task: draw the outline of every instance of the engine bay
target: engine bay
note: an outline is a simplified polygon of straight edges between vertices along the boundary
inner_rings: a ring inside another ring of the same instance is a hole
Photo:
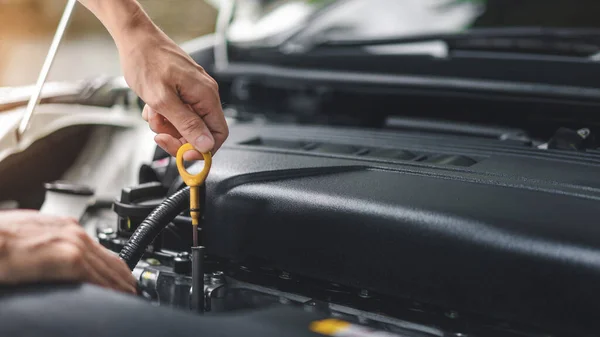
[[[276,306],[296,307],[299,314],[314,311],[399,336],[510,336],[577,335],[595,327],[599,268],[596,262],[599,247],[595,240],[599,178],[595,174],[600,157],[595,151],[540,150],[523,141],[475,138],[466,136],[319,126],[289,126],[249,121],[232,124],[230,138],[219,152],[201,195],[203,213],[199,236],[207,251],[204,269],[204,308],[207,313],[249,311]],[[151,164],[140,167],[139,185],[125,188],[113,204],[113,212],[88,213],[88,221],[94,221],[101,244],[119,253],[143,220],[169,196],[186,187],[177,172],[174,158],[158,149]],[[191,219],[187,210],[176,216],[147,248],[142,261],[133,269],[146,298],[161,305],[189,310],[191,281]],[[189,172],[201,169],[201,161],[188,167]]]
[[[385,23],[388,6],[373,6],[373,0],[343,9],[354,1],[312,1],[304,23],[248,39],[251,20],[243,20],[237,42],[232,25],[245,1],[220,7],[214,34],[186,42],[184,52],[219,85],[210,82],[211,95],[217,93],[223,109],[214,103],[206,116],[202,107],[193,109],[200,117],[164,131],[185,144],[183,129],[203,128],[227,138],[225,125],[218,133],[208,119],[227,120],[229,137],[217,153],[202,153],[204,161],[183,162],[183,145],[175,158],[158,147],[150,110],[159,115],[159,123],[172,122],[159,104],[149,110],[123,77],[102,77],[43,91],[44,84],[75,1],[67,5],[37,84],[25,109],[25,99],[0,100],[0,110],[8,120],[0,139],[0,209],[34,209],[43,214],[77,219],[94,242],[77,225],[77,250],[88,251],[88,243],[121,266],[131,296],[83,284],[58,285],[47,298],[47,284],[0,289],[5,313],[14,313],[15,326],[28,324],[49,307],[66,308],[45,321],[67,322],[69,332],[88,331],[125,322],[118,330],[128,333],[151,320],[178,336],[177,327],[202,336],[471,337],[583,337],[599,335],[600,243],[596,223],[600,213],[600,167],[598,62],[600,55],[597,30],[570,27],[586,20],[589,5],[569,10],[563,5],[533,4],[528,12],[502,1],[451,1],[435,9],[434,23],[444,10],[475,6],[483,26],[464,24],[448,33],[374,35],[366,40],[356,32],[407,22],[391,15]],[[105,268],[93,281],[106,286],[117,269]],[[188,101],[179,81],[175,92],[186,105]],[[150,336],[157,325],[134,331]],[[490,17],[478,6],[489,2]],[[270,1],[268,18],[278,6]],[[109,255],[95,240],[122,260]],[[135,312],[139,321],[125,315]]]

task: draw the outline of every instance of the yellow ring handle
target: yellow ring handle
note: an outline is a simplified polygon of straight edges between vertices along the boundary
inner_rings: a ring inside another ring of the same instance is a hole
[[[177,167],[181,177],[186,184],[191,187],[197,187],[201,185],[206,179],[209,173],[211,167],[212,161],[212,157],[211,153],[202,153],[204,160],[204,166],[203,170],[199,173],[195,175],[190,174],[186,169],[184,165],[184,161],[183,157],[186,152],[191,151],[196,151],[194,147],[189,143],[187,143],[180,147],[177,153],[176,160]]]

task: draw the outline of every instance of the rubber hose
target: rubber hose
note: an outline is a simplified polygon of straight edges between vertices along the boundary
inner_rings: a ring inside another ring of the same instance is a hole
[[[134,232],[126,244],[121,251],[119,255],[126,263],[132,271],[145,253],[147,247],[151,244],[158,235],[175,217],[185,210],[189,208],[189,203],[190,189],[187,187],[172,195],[165,200],[149,214]]]

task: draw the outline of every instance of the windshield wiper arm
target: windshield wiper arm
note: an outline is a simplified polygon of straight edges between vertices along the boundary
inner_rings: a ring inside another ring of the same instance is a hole
[[[306,42],[300,49],[296,46],[295,50],[302,51],[314,50],[321,48],[338,48],[363,47],[417,43],[424,42],[441,41],[446,43],[450,49],[523,52],[531,52],[579,56],[586,57],[600,52],[600,29],[580,29],[562,28],[528,27],[526,28],[499,28],[473,29],[460,33],[450,33],[428,34],[361,39],[337,39],[318,37]]]

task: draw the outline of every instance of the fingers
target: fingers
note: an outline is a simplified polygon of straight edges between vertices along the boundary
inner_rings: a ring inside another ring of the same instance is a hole
[[[84,255],[84,259],[86,264],[89,268],[87,275],[90,282],[113,289],[131,293],[136,293],[136,281],[127,267],[119,258],[111,254],[107,251],[101,245],[94,241],[81,229],[77,227],[73,227],[68,230],[63,232],[64,238],[77,246]]]
[[[215,144],[214,139],[210,131],[202,119],[200,115],[196,114],[188,105],[184,104],[178,96],[174,93],[169,93],[165,98],[159,109],[155,109],[158,113],[167,118],[185,140],[190,143],[200,152],[211,152]],[[167,151],[172,155],[176,155],[176,152]]]
[[[193,97],[196,99],[188,99],[187,97],[183,97],[185,101],[189,104],[192,109],[197,115],[201,116],[203,120],[213,137],[214,141],[214,145],[212,149],[213,153],[217,151],[228,137],[229,133],[228,127],[225,119],[220,100],[217,82],[205,73],[203,77],[206,77],[205,83],[208,83],[209,88],[213,95],[198,95]]]
[[[222,109],[217,82],[185,52],[164,34],[149,36],[139,41],[134,48],[120,51],[125,78],[128,84],[151,109],[145,108],[142,115],[156,133],[169,135],[174,138],[161,137],[157,138],[172,156],[177,154],[174,150],[177,140],[192,144],[199,152],[216,152],[228,136],[228,130]],[[158,42],[162,48],[155,48]]]
[[[87,273],[83,264],[83,260],[81,252],[76,246],[60,238],[54,233],[48,232],[41,229],[38,233],[12,237],[8,245],[6,263],[10,271],[2,281],[11,284],[15,284],[50,281],[83,281],[84,277]],[[95,283],[102,283],[98,279]]]
[[[164,150],[173,156],[176,156],[178,150],[183,144],[183,142],[169,134],[163,133],[157,134],[154,138],[155,142]]]
[[[47,281],[65,281],[88,282],[104,287],[128,293],[136,293],[136,281],[129,270],[121,260],[112,255],[87,235],[83,229],[78,226],[67,226],[59,229],[48,227],[39,227],[34,231],[31,225],[30,229],[12,237],[7,246],[8,264],[10,273],[1,280],[10,283],[21,283]]]
[[[21,234],[31,233],[33,234],[41,228],[52,228],[55,230],[60,230],[60,228],[72,227],[79,227],[78,221],[69,217],[65,217],[53,216],[42,214],[36,211],[25,211],[17,210],[19,211],[0,212],[0,230],[4,232],[12,233],[16,235]]]
[[[154,139],[157,145],[173,156],[176,156],[178,148],[184,144],[179,140],[182,137],[172,124],[161,115],[154,111],[149,105],[145,105],[142,114],[143,119],[148,122],[150,129],[157,134]]]
[[[212,151],[214,153],[218,151],[218,150],[228,137],[229,132],[225,118],[220,103],[211,109],[204,115],[203,120],[210,131],[213,137],[214,141],[214,145]],[[192,105],[192,107],[197,114],[201,115],[202,113],[200,104]]]
[[[155,133],[169,135],[173,137],[159,136],[157,144],[171,155],[176,156],[175,147],[187,142],[191,143],[198,151],[216,153],[228,136],[229,132],[222,108],[216,81],[203,71],[187,73],[181,84],[174,87],[169,83],[151,99],[148,105],[144,107],[142,115]],[[199,158],[202,156],[190,154],[191,157]]]
[[[149,106],[145,104],[142,116],[148,123],[152,131],[158,134],[164,133],[176,138],[182,138],[181,134],[177,130],[165,117],[158,113]]]
[[[127,267],[117,257],[109,256],[102,251],[103,247],[97,247],[94,243],[87,252],[89,255],[88,259],[92,268],[96,274],[100,275],[106,282],[106,287],[124,292],[135,294],[136,292],[136,281]]]
[[[47,246],[43,248],[40,253],[44,253],[48,256],[55,256],[54,262],[47,265],[55,267],[50,270],[46,268],[40,269],[45,273],[41,276],[44,280],[53,281],[71,281],[86,282],[98,285],[107,288],[111,288],[111,285],[107,278],[97,271],[97,270],[85,255],[85,251],[80,248],[79,246],[68,241],[61,241],[51,247]]]
[[[54,267],[55,271],[49,277],[67,278],[69,280],[92,283],[107,288],[129,293],[135,293],[135,281],[129,272],[128,278],[122,274],[118,274],[119,264],[112,261],[105,256],[98,246],[81,228],[76,227],[72,227],[55,234],[58,242],[54,252],[47,252],[51,256],[59,256],[54,261],[58,266]]]
[[[137,282],[125,262],[118,257],[107,250],[98,243],[94,242],[92,250],[98,258],[100,264],[100,268],[105,271],[114,282],[116,282],[122,290],[127,292],[136,293],[136,286]]]
[[[153,110],[150,106],[146,105],[143,110],[143,117],[149,124],[152,131],[156,133],[155,140],[158,146],[173,156],[176,156],[178,149],[184,144],[188,142],[167,119]],[[185,160],[200,160],[203,158],[200,152],[189,152],[184,155]]]
[[[181,146],[187,142],[183,137],[178,139],[168,134],[157,134],[154,139],[157,144],[163,149],[169,153],[173,153],[174,157],[177,154],[178,150]],[[202,160],[203,158],[202,154],[197,151],[189,151],[184,154],[184,160],[188,161],[197,160]]]
[[[106,277],[98,271],[88,259],[83,259],[81,263],[81,269],[84,276],[83,280],[85,280],[89,283],[98,285],[105,288],[112,289],[116,289]]]
[[[7,227],[5,228],[12,227],[19,229],[23,227],[34,226],[39,226],[60,227],[79,224],[77,220],[72,218],[46,215],[34,210],[12,210],[10,211],[0,211],[0,226]]]
[[[33,224],[37,226],[50,227],[64,227],[79,226],[79,221],[71,217],[50,216],[45,214],[40,213],[36,213],[27,223]]]

